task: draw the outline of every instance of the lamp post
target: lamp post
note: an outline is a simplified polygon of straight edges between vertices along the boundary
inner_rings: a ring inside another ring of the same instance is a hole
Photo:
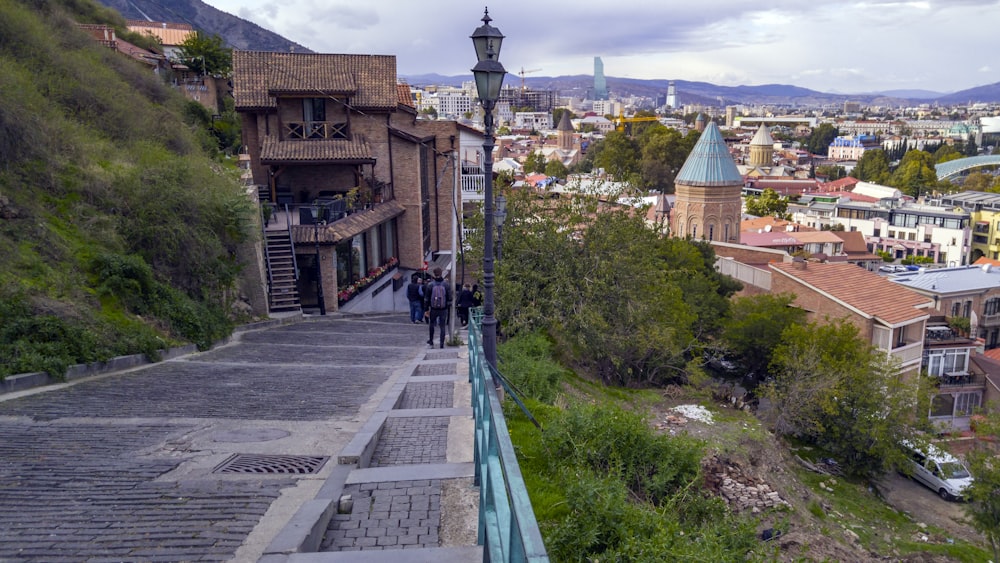
[[[483,259],[483,280],[484,294],[482,326],[484,355],[491,367],[496,368],[496,319],[494,315],[494,294],[493,203],[492,153],[494,146],[494,122],[493,113],[506,72],[502,65],[498,60],[502,42],[504,37],[500,31],[490,25],[491,19],[486,8],[482,19],[483,25],[477,28],[470,37],[473,41],[478,61],[472,70],[476,83],[479,99],[484,111],[484,201],[485,237]]]
[[[319,231],[318,227],[322,214],[322,208],[318,203],[314,203],[310,208],[313,220],[316,263],[317,286],[318,298],[318,303],[321,315],[326,315],[325,299],[322,280],[321,256],[319,246]]]
[[[501,194],[497,194],[494,201],[496,202],[494,215],[497,229],[496,252],[496,261],[500,262],[502,258],[502,228],[507,214],[506,211],[506,198]]]

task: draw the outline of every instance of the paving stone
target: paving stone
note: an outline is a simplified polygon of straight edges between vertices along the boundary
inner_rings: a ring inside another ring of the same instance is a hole
[[[428,518],[428,511],[394,510],[387,518],[383,512],[371,510],[358,523],[358,530],[345,529],[341,527],[343,520],[331,519],[319,551],[341,551],[347,548],[362,548],[366,550],[375,547],[394,549],[418,547],[439,547],[440,511],[434,520]],[[440,501],[441,480],[425,480],[421,482],[407,481],[379,483],[387,486],[376,489],[362,490],[360,484],[346,485],[343,493],[353,495],[356,505],[372,506],[374,502],[365,502],[376,496],[393,499],[395,505],[413,505],[409,491],[418,491],[425,501]],[[359,540],[379,538],[375,544]],[[364,531],[364,536],[354,536],[358,531]],[[355,540],[352,544],[346,540]],[[387,538],[394,538],[391,542]]]
[[[212,351],[131,371],[78,381],[71,386],[0,401],[0,561],[92,562],[113,561],[229,561],[283,490],[296,484],[297,476],[209,476],[175,483],[164,477],[193,456],[187,436],[200,428],[191,419],[307,421],[356,416],[393,372],[425,350],[426,332],[406,323],[406,314],[385,317],[331,318],[242,334],[241,341]],[[371,508],[355,493],[357,513],[333,521],[345,525],[336,541],[337,549],[381,548],[376,539],[401,526],[388,517],[394,506],[389,500],[383,517],[397,525],[381,527],[382,535],[368,538],[362,525],[372,516]],[[361,531],[361,538],[346,538],[347,532]],[[443,391],[426,389],[432,398]]]

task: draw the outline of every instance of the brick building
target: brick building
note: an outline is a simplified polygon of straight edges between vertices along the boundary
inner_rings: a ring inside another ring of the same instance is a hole
[[[790,263],[772,263],[768,265],[772,272],[771,293],[789,293],[795,295],[795,305],[807,311],[809,320],[822,322],[826,319],[844,319],[857,327],[860,337],[897,358],[903,371],[916,373],[921,367],[926,322],[929,318],[933,300],[916,292],[908,290],[856,265],[844,263],[822,263],[797,260]]]
[[[451,250],[453,226],[462,203],[454,201],[454,161],[460,144],[456,122],[419,120],[407,85],[397,84],[395,56],[347,55],[234,51],[233,56],[233,91],[236,109],[240,114],[251,175],[262,201],[269,202],[277,212],[268,228],[287,231],[286,243],[291,239],[297,272],[294,289],[302,296],[302,303],[319,302],[319,288],[328,309],[357,298],[364,289],[368,309],[391,309],[393,291],[383,292],[385,284],[369,289],[365,284],[395,268],[417,270]],[[315,223],[311,211],[315,205],[321,214]],[[447,270],[451,261],[440,262]]]

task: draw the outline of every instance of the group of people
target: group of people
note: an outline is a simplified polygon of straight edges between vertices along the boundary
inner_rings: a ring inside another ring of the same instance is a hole
[[[444,347],[449,311],[453,298],[451,287],[443,277],[441,268],[434,268],[432,279],[425,281],[424,276],[419,273],[414,273],[407,288],[407,296],[410,306],[410,323],[429,323],[429,345],[434,346],[435,325],[440,327],[440,348]],[[470,308],[481,306],[482,296],[477,285],[464,284],[457,294],[456,306],[459,320],[462,327],[468,326]]]

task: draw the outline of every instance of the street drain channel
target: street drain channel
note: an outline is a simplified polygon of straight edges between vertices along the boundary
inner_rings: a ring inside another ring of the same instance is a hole
[[[235,454],[213,469],[212,473],[299,474],[309,474],[316,473],[330,457],[279,455]]]

